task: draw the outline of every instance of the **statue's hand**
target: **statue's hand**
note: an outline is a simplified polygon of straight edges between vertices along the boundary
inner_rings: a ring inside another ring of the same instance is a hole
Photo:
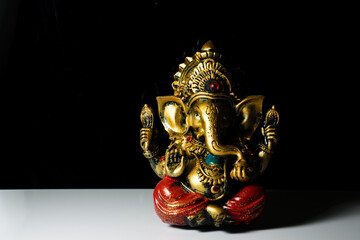
[[[234,168],[232,169],[230,173],[230,177],[235,180],[242,181],[240,182],[245,182],[249,180],[253,172],[253,170],[252,168],[248,166],[247,162],[243,159],[239,160],[240,161],[235,162]]]
[[[183,154],[181,150],[175,147],[170,145],[168,149],[165,154],[165,174],[171,177],[176,177],[180,176],[183,172],[185,168],[185,159]]]
[[[141,111],[140,120],[141,118],[142,127],[140,131],[140,145],[144,152],[150,151],[149,150],[151,141],[153,130],[153,113],[152,109],[145,104],[142,109]]]
[[[262,133],[265,139],[265,143],[266,142],[268,146],[270,142],[272,142],[276,144],[278,140],[278,134],[277,127],[273,125],[269,125],[264,128],[262,128]]]
[[[176,147],[172,147],[167,151],[166,151],[165,155],[165,159],[168,164],[176,164],[180,163],[181,159],[183,158],[183,154],[182,154],[180,149],[177,149]]]
[[[262,134],[264,137],[264,141],[266,145],[267,148],[271,151],[273,147],[273,145],[277,143],[279,137],[278,133],[279,113],[275,110],[275,106],[271,106],[273,107],[267,112],[265,119],[264,127],[262,127]]]

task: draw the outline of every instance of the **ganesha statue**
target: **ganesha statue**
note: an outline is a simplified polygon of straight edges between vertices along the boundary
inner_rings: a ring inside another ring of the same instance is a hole
[[[254,95],[239,99],[232,88],[235,81],[222,62],[223,56],[214,45],[212,41],[208,41],[191,57],[186,57],[184,63],[179,64],[179,70],[174,76],[174,80],[171,85],[174,91],[173,95],[157,97],[159,118],[169,138],[169,144],[165,152],[161,153],[155,139],[154,118],[154,112],[151,107],[145,104],[141,111],[140,117],[142,125],[140,132],[140,144],[143,150],[143,154],[148,160],[154,172],[162,179],[155,188],[153,195],[155,210],[162,221],[171,225],[210,226],[238,225],[242,223],[248,224],[263,212],[265,201],[265,190],[254,180],[263,173],[267,167],[278,140],[278,133],[279,115],[273,105],[263,116],[262,109],[264,95]],[[252,137],[256,131],[258,138]]]

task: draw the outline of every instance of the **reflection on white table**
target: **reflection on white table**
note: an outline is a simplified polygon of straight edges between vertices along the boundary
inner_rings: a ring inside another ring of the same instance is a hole
[[[160,240],[213,239],[277,239],[359,239],[360,233],[360,192],[334,191],[268,191],[267,204],[264,214],[260,219],[249,226],[216,229],[208,228],[195,229],[184,227],[175,227],[162,223],[155,213],[153,206],[151,189],[112,189],[78,190],[0,190],[0,240],[83,240],[154,239]]]

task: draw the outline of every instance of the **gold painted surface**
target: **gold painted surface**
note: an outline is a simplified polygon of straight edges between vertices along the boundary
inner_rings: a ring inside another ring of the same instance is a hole
[[[160,153],[155,137],[154,120],[153,110],[145,104],[140,115],[142,126],[140,133],[140,145],[152,168],[159,177],[168,176],[179,179],[181,185],[187,191],[201,194],[209,200],[209,204],[205,211],[189,218],[190,224],[200,225],[209,224],[209,216],[213,225],[220,226],[226,217],[225,207],[214,204],[217,200],[225,200],[229,198],[228,192],[230,185],[234,189],[242,187],[241,182],[250,182],[265,171],[276,146],[278,139],[279,114],[273,105],[266,113],[264,117],[262,113],[264,96],[260,95],[254,95],[239,99],[234,92],[234,80],[223,63],[223,56],[210,40],[202,48],[191,57],[186,57],[183,63],[179,64],[179,69],[174,76],[174,80],[171,85],[174,91],[172,96],[157,96],[159,118],[165,130],[168,134],[170,142],[164,153]],[[257,143],[253,138],[253,134],[261,134],[262,139]],[[261,132],[256,130],[261,126]]]
[[[223,164],[215,166],[214,165],[210,166],[203,161],[196,157],[195,157],[188,166],[187,170],[185,173],[186,177],[182,183],[183,186],[190,191],[206,196],[210,201],[214,201],[219,200],[224,197],[225,194],[228,189],[228,184],[226,178],[226,160]]]

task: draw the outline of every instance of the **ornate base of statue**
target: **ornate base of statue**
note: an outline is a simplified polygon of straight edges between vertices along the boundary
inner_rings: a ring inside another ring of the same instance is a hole
[[[142,108],[141,115],[142,128],[140,132],[140,144],[155,173],[162,179],[157,185],[154,191],[154,204],[156,212],[163,222],[175,225],[203,226],[208,225],[214,226],[248,224],[263,212],[265,201],[265,193],[262,187],[252,183],[266,169],[278,139],[277,131],[279,120],[279,115],[274,106],[268,111],[263,121],[262,112],[262,105],[264,97],[260,95],[250,96],[240,100],[234,93],[232,86],[233,80],[221,62],[222,56],[210,40],[192,57],[186,57],[185,62],[179,65],[179,71],[175,74],[173,83],[174,95],[157,97],[159,116],[162,123],[169,135],[170,143],[164,155],[160,154],[153,138],[153,128],[154,114],[152,109],[146,105]],[[251,138],[261,122],[262,141],[253,150],[249,146],[256,146]]]

